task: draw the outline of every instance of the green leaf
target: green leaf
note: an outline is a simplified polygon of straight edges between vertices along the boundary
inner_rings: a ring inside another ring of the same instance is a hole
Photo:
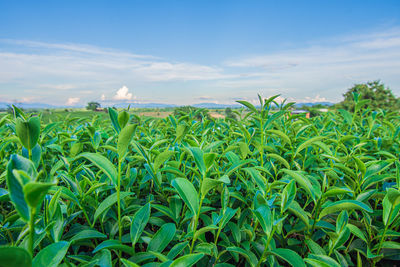
[[[49,183],[31,182],[30,182],[25,185],[24,184],[23,190],[27,204],[32,208],[36,208],[37,206],[41,204],[45,196],[49,190],[54,184]]]
[[[400,243],[398,242],[390,241],[386,241],[382,243],[382,248],[385,249],[400,249]]]
[[[151,255],[153,255],[159,260],[164,263],[170,261],[166,256],[158,252],[151,251],[147,252]]]
[[[299,185],[301,187],[315,200],[316,196],[315,195],[311,181],[299,171],[295,171],[286,169],[282,169],[281,171],[287,174],[293,178]]]
[[[389,199],[389,195],[387,193],[382,202],[383,210],[383,219],[384,225],[390,224],[394,223],[393,222],[399,214],[400,209],[400,205],[393,206]],[[389,215],[391,214],[391,216],[389,219]]]
[[[226,251],[237,253],[246,258],[247,261],[252,267],[257,265],[258,260],[254,253],[250,252],[252,251],[247,251],[241,248],[237,247],[228,247],[227,246]]]
[[[96,238],[101,239],[106,239],[107,237],[106,235],[95,230],[87,229],[79,232],[70,239],[71,244],[72,243],[76,243],[75,242],[88,239],[92,239]]]
[[[309,254],[308,258],[305,259],[306,262],[313,266],[318,267],[341,267],[341,265],[331,257],[325,255],[321,255]]]
[[[139,239],[144,229],[148,222],[150,217],[151,209],[150,203],[147,203],[147,204],[139,209],[135,214],[132,220],[130,230],[130,235],[133,247]]]
[[[204,153],[204,160],[207,171],[210,167],[212,167],[213,164],[215,160],[218,155],[219,154],[212,152],[208,152],[210,153]]]
[[[22,110],[14,105],[12,105],[14,113],[14,117],[17,118],[21,118],[25,120],[27,119],[26,115],[24,114],[23,110]]]
[[[390,203],[394,206],[400,204],[400,191],[393,188],[388,188],[387,191],[388,199]]]
[[[9,196],[9,192],[3,188],[0,188],[0,202],[10,201],[8,200],[10,200]]]
[[[136,125],[128,125],[121,130],[118,136],[117,150],[118,152],[119,160],[121,161],[127,151],[131,140],[134,134],[135,128],[136,130]]]
[[[332,197],[330,196],[335,196],[335,197],[342,194],[350,194],[355,192],[345,187],[340,188],[338,187],[330,187],[322,196],[323,198]]]
[[[32,150],[36,145],[39,139],[40,131],[40,118],[38,117],[32,117],[27,121],[17,117],[15,127],[16,133],[21,142],[24,147],[30,150]]]
[[[272,158],[279,162],[283,165],[284,165],[285,168],[290,169],[290,165],[284,158],[277,154],[271,153],[266,155],[267,157]]]
[[[201,196],[204,197],[205,197],[208,192],[219,185],[223,183],[228,183],[230,182],[229,177],[225,176],[222,176],[220,179],[216,180],[217,179],[205,178],[203,181],[201,187]]]
[[[199,239],[198,238],[198,237],[207,232],[218,229],[218,227],[214,225],[208,225],[210,226],[206,226],[196,231],[193,238],[195,240]]]
[[[129,117],[130,117],[128,112],[126,111],[121,111],[118,115],[118,123],[122,129],[126,126],[129,121]]]
[[[349,124],[352,122],[352,116],[350,112],[346,110],[342,109],[338,109],[339,113],[342,115],[348,125]]]
[[[362,162],[359,158],[355,157],[353,157],[354,160],[358,168],[362,174],[363,178],[365,176],[366,172],[366,167],[364,163],[365,162]]]
[[[148,247],[147,246],[147,251],[162,252],[172,240],[174,238],[176,230],[175,224],[171,223],[167,223],[162,226],[156,233],[150,241]]]
[[[273,220],[270,208],[267,206],[266,205],[262,205],[254,211],[254,213],[256,216],[261,226],[266,234],[267,235],[269,236],[272,230],[273,222]]]
[[[187,179],[183,178],[177,178],[172,181],[172,185],[177,191],[179,195],[195,216],[198,213],[199,209],[199,203],[198,194],[192,183],[190,183]]]
[[[154,163],[154,171],[157,173],[162,164],[175,154],[175,152],[170,150],[166,150],[156,156]]]
[[[121,258],[121,262],[125,265],[123,266],[130,267],[141,267],[135,263],[132,262],[128,260]]]
[[[244,170],[248,173],[258,186],[261,191],[265,194],[267,185],[267,181],[260,173],[257,169],[253,168],[245,168],[242,170]]]
[[[119,133],[121,130],[121,128],[118,121],[118,112],[113,109],[114,108],[109,107],[108,109],[108,113],[111,120],[113,126],[116,132]]]
[[[238,209],[233,209],[229,207],[227,207],[222,216],[222,218],[219,223],[219,226],[222,228],[224,228],[226,225],[236,213]]]
[[[206,166],[204,160],[204,154],[202,150],[200,148],[196,147],[190,147],[189,150],[191,153],[195,161],[196,165],[200,172],[203,178],[205,176],[206,172]]]
[[[341,233],[346,226],[348,222],[349,217],[347,212],[348,211],[344,210],[342,211],[341,211],[336,220],[336,233],[339,234]]]
[[[51,244],[44,248],[40,250],[33,260],[32,265],[32,267],[41,267],[45,266],[52,267],[57,267],[61,262],[64,258],[67,252],[70,245],[70,243],[65,241],[61,241],[56,243]]]
[[[170,251],[168,252],[167,257],[172,260],[173,259],[181,253],[189,243],[189,241],[184,241],[186,242],[179,243],[172,247]]]
[[[347,227],[351,232],[353,234],[365,242],[368,243],[368,242],[363,232],[356,226],[351,224],[347,224]]]
[[[322,210],[320,214],[319,218],[321,218],[327,215],[345,210],[355,210],[353,209],[359,210],[363,210],[367,212],[372,213],[373,211],[371,208],[364,203],[359,201],[353,200],[341,200],[332,203],[328,206],[323,209]]]
[[[99,154],[95,153],[84,152],[86,153],[82,153],[75,158],[75,160],[81,158],[85,158],[91,162],[104,172],[114,185],[115,187],[117,184],[117,175],[118,177],[117,171],[114,165],[105,157]]]
[[[195,253],[197,254],[189,254],[181,257],[173,261],[169,267],[190,267],[197,263],[204,255],[205,254],[199,253]]]
[[[183,124],[179,124],[176,128],[176,137],[175,141],[179,143],[183,137],[187,129],[187,126]]]
[[[31,154],[31,159],[34,164],[34,165],[36,168],[38,167],[40,163],[41,157],[42,152],[41,147],[39,144],[35,144],[37,145],[32,149]],[[25,148],[22,149],[22,154],[25,158],[29,159],[29,153],[27,149]]]
[[[13,154],[10,159],[9,163],[7,165],[7,185],[12,202],[21,218],[25,220],[25,221],[29,221],[30,216],[28,204],[26,203],[25,196],[23,190],[23,185],[15,175],[14,170],[21,170],[30,175],[34,177],[36,176],[36,171],[34,166],[32,162],[25,158],[15,154]]]
[[[238,100],[240,101],[235,101],[243,105],[249,109],[251,109],[249,110],[255,113],[258,113],[257,108],[256,110],[255,106],[250,103],[246,101]]]
[[[124,252],[130,255],[136,254],[135,253],[134,248],[131,247],[126,245],[121,244],[118,240],[106,240],[99,244],[93,251],[93,253],[95,253],[101,250],[106,249],[115,249],[115,250]]]
[[[310,229],[309,220],[310,214],[302,209],[298,203],[299,202],[293,201],[288,208],[288,212],[289,211],[295,215],[301,220],[304,222],[308,229],[309,227]]]
[[[111,253],[109,250],[105,249],[104,249],[97,253],[96,252],[95,258],[94,256],[93,260],[97,261],[98,266],[103,267],[113,267]]]
[[[21,247],[15,247],[1,246],[0,249],[0,267],[31,267],[32,263],[31,256],[27,250]]]
[[[281,198],[281,209],[282,213],[285,212],[295,198],[296,194],[296,185],[294,180],[293,180],[288,184],[286,185],[282,192]]]
[[[117,202],[117,193],[114,193],[102,201],[96,210],[94,216],[93,224],[94,224],[99,216],[105,211]],[[131,195],[135,194],[131,192],[120,192],[120,198],[121,200],[130,195]]]
[[[270,129],[272,130],[267,130],[266,133],[273,134],[277,135],[278,136],[286,143],[290,145],[291,145],[291,141],[289,137],[283,132],[278,130],[276,130]]]
[[[326,255],[326,253],[324,249],[321,246],[311,239],[307,239],[303,242],[305,242],[309,249],[312,254],[321,255]]]
[[[309,146],[310,146],[314,143],[322,140],[328,137],[324,136],[317,136],[312,138],[311,138],[299,145],[299,146],[296,150],[294,156],[295,156],[303,150]]]
[[[269,253],[267,254],[271,254],[277,257],[282,259],[291,265],[291,266],[298,267],[306,266],[302,258],[294,251],[289,249],[281,248],[277,248],[267,252]]]

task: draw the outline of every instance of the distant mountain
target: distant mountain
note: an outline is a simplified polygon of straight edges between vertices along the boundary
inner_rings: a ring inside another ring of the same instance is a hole
[[[333,106],[335,104],[331,102],[311,102],[309,103],[296,103],[295,106],[298,107],[304,106],[311,107],[317,105],[329,106]]]
[[[9,105],[13,104],[17,106],[18,107],[25,109],[38,109],[55,108],[61,108],[63,107],[48,104],[42,103],[14,103],[0,102],[0,108],[4,109],[8,107]]]
[[[155,103],[118,103],[120,104],[111,105],[112,107],[121,108],[126,108],[130,105],[131,108],[171,108],[176,107],[178,106],[173,104]],[[107,106],[106,104],[105,106]]]
[[[180,105],[160,103],[121,103],[113,105],[102,104],[103,107],[113,106],[119,108],[127,108],[130,104],[130,107],[135,108],[172,108],[180,106],[184,106],[185,105]],[[19,103],[15,105],[24,109],[40,109],[63,108],[84,108],[84,106],[68,106],[62,105],[64,106],[59,106],[43,103]],[[190,105],[198,108],[219,109],[224,109],[228,107],[231,108],[240,108],[244,106],[237,104],[227,104],[205,103],[197,103],[197,104]],[[295,107],[300,107],[305,106],[309,107],[314,106],[320,104],[326,106],[331,106],[335,103],[327,102],[315,102],[313,103],[296,103]],[[0,109],[4,109],[8,107],[11,103],[4,102],[0,102]]]
[[[198,104],[191,105],[198,108],[221,109],[223,109],[228,107],[233,108],[240,108],[241,106],[242,105],[234,104],[225,104],[207,103],[198,103]]]

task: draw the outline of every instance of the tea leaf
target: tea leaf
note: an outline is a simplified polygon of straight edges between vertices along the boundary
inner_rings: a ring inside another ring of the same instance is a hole
[[[55,267],[59,265],[64,258],[67,252],[70,245],[70,243],[65,241],[59,241],[61,242],[54,243],[47,246],[38,253],[34,258],[32,262],[32,267],[40,267],[44,266]]]
[[[319,218],[321,218],[327,215],[338,212],[344,210],[352,210],[356,209],[361,210],[372,213],[373,211],[370,207],[363,203],[359,201],[353,200],[342,200],[333,203],[323,209],[322,210],[319,216]]]
[[[195,188],[194,187],[187,179],[183,178],[177,178],[172,181],[172,185],[177,191],[179,195],[192,212],[195,216],[198,212],[199,208],[199,200],[197,196],[198,194]]]
[[[139,209],[135,214],[132,220],[130,230],[130,235],[132,243],[133,247],[139,239],[145,227],[149,220],[150,216],[151,209],[150,207],[150,203],[147,203],[147,204]]]

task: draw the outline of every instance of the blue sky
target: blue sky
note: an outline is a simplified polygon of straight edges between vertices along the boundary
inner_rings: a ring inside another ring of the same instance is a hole
[[[120,102],[155,102],[181,104],[190,104],[202,102],[231,103],[238,99],[255,101],[258,93],[266,97],[277,94],[292,101],[302,102],[323,101],[339,102],[344,92],[355,83],[380,79],[391,88],[396,95],[400,97],[400,1],[231,1],[61,1],[0,1],[0,102],[7,101],[44,102],[60,105],[81,105],[92,100],[101,101],[105,104]]]

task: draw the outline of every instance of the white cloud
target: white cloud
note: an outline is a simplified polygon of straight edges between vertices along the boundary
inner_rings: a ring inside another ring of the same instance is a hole
[[[381,79],[385,84],[390,86],[395,94],[400,96],[400,77],[397,71],[400,67],[400,29],[392,29],[386,33],[357,36],[336,39],[306,47],[288,50],[267,54],[250,56],[226,61],[225,66],[236,71],[251,72],[251,76],[238,79],[229,79],[217,81],[219,86],[237,90],[243,88],[256,88],[267,95],[272,90],[277,93],[281,93],[283,97],[291,98],[302,102],[340,101],[345,90],[354,84],[372,80]],[[312,96],[323,95],[314,100]]]
[[[71,84],[41,84],[40,87],[48,89],[66,90],[72,89],[77,87],[77,85]]]
[[[257,103],[257,93],[267,96],[279,94],[290,101],[305,102],[340,101],[344,92],[355,83],[371,80],[380,79],[394,91],[395,95],[400,96],[400,76],[397,72],[400,68],[400,27],[383,31],[315,41],[294,49],[285,49],[272,53],[244,56],[240,54],[219,64],[198,64],[194,62],[178,62],[148,55],[141,55],[93,46],[77,44],[60,44],[0,39],[0,93],[7,99],[35,96],[35,101],[45,101],[58,104],[64,104],[61,96],[66,91],[82,101],[133,101],[138,94],[141,100],[146,99],[165,103],[188,104],[204,101],[218,101],[222,103],[232,103],[234,99],[243,99],[248,98]],[[119,87],[122,81],[135,89],[135,96],[125,85],[116,92],[111,89]],[[93,100],[96,91],[104,93],[99,98],[99,92]]]
[[[129,93],[129,89],[125,86],[124,86],[117,90],[116,95],[112,98],[115,100],[133,100],[134,98],[132,93]]]
[[[321,102],[325,102],[329,101],[326,99],[328,98],[322,97],[318,94],[314,97],[312,97],[306,96],[304,100],[300,100],[296,102],[307,102],[312,103]]]
[[[66,103],[66,105],[71,106],[76,105],[80,100],[80,98],[76,97],[72,97],[68,98],[68,99]]]

